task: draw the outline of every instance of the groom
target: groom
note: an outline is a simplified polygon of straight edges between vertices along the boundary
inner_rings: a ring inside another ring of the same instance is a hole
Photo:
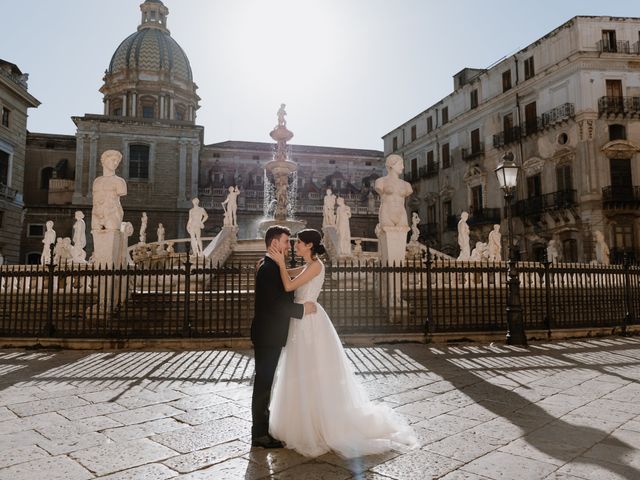
[[[256,277],[255,294],[255,313],[251,328],[251,339],[254,345],[255,361],[255,375],[252,402],[252,445],[267,448],[282,448],[282,443],[269,435],[269,404],[272,385],[281,350],[286,345],[290,318],[302,318],[304,314],[316,313],[316,306],[312,301],[304,304],[293,303],[293,292],[286,292],[281,279],[278,265],[267,253],[258,269]],[[265,235],[266,248],[274,247],[282,253],[286,253],[289,247],[290,229],[276,225],[268,228]]]

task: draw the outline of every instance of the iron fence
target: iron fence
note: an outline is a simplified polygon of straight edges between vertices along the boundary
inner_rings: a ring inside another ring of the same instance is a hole
[[[156,267],[96,268],[84,265],[0,266],[0,336],[103,338],[201,337],[247,337],[254,311],[254,283],[256,266],[243,264],[214,266],[194,263],[185,258]],[[506,331],[507,265],[503,262],[459,262],[428,257],[399,266],[379,264],[373,259],[326,266],[325,284],[319,299],[339,333],[417,333]],[[623,327],[636,323],[640,305],[640,267],[628,264],[606,266],[583,264],[561,264],[519,262],[524,323],[527,329],[546,330],[586,327]]]

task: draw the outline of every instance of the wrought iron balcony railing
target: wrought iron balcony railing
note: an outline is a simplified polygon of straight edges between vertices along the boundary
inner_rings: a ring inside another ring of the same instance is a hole
[[[469,226],[488,224],[499,224],[501,221],[501,213],[500,208],[484,208],[477,210],[473,211],[470,215],[467,222]]]
[[[426,167],[421,167],[421,178],[430,178],[436,176],[437,176],[439,170],[439,166],[438,162],[427,163]]]
[[[513,207],[513,214],[517,216],[529,216],[538,215],[545,211],[561,210],[576,205],[577,194],[576,190],[562,190],[517,201]]]
[[[640,207],[640,186],[607,186],[602,189],[602,199],[604,208],[626,208],[630,207],[635,208]]]
[[[598,50],[602,53],[622,53],[627,54],[631,53],[629,41],[615,41],[601,40],[597,42]]]
[[[640,113],[640,97],[605,96],[599,99],[598,104],[599,115],[607,114],[605,115],[636,115]]]
[[[493,136],[493,144],[495,148],[500,148],[504,146],[517,141],[526,136],[531,135],[563,121],[569,120],[575,116],[575,107],[573,103],[567,102],[552,109],[544,113],[539,117],[532,118],[528,120],[521,126],[515,126],[499,133]]]
[[[462,159],[466,161],[470,161],[480,156],[484,155],[484,147],[483,142],[471,148],[462,148],[461,151],[462,155]]]

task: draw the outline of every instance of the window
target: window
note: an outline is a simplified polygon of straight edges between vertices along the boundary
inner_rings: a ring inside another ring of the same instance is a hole
[[[9,153],[0,150],[0,184],[8,185],[9,177],[9,167],[10,157]]]
[[[153,118],[154,116],[154,108],[153,106],[143,105],[142,109],[143,111],[143,118]],[[178,115],[177,111],[176,114],[177,115]]]
[[[417,158],[413,158],[412,160],[411,158],[411,180],[415,182],[418,178],[418,173]]]
[[[452,202],[449,200],[442,202],[443,210],[443,214],[445,217],[450,217],[452,214]]]
[[[471,150],[472,154],[480,153],[482,150],[482,148],[480,140],[480,129],[476,129],[471,132],[470,136],[471,142]]]
[[[630,250],[634,248],[633,235],[633,224],[627,224],[619,223],[614,225],[614,240],[616,249],[625,250]]]
[[[253,182],[257,185],[262,185],[263,183],[263,176],[261,175],[256,175],[255,178],[255,182]]]
[[[372,162],[370,161],[366,161],[365,164],[365,166],[371,166],[372,164]]]
[[[605,52],[613,52],[613,53],[617,52],[617,47],[616,34],[615,30],[602,30],[602,51]]]
[[[510,113],[503,116],[503,122],[504,140],[505,144],[512,143],[515,139],[513,124],[513,115],[514,114]]]
[[[448,107],[443,107],[441,112],[442,118],[442,124],[444,124],[448,123],[449,119],[448,111]]]
[[[41,171],[40,182],[40,188],[43,189],[48,190],[49,186],[49,180],[53,177],[54,169],[53,167],[46,167]]]
[[[114,107],[113,114],[115,116],[122,116],[122,108],[120,107],[116,107],[115,109]]]
[[[558,191],[565,191],[572,190],[572,170],[570,165],[563,165],[556,168],[557,188]]]
[[[471,198],[472,202],[471,207],[471,212],[479,215],[483,208],[483,197],[482,184],[471,188]]]
[[[151,96],[146,96],[141,98],[142,118],[155,118],[155,98]],[[177,115],[177,108],[176,113]]]
[[[574,263],[578,261],[578,247],[576,239],[569,238],[562,241],[562,249],[563,259],[565,262]]]
[[[450,152],[449,143],[446,143],[442,145],[442,168],[447,168],[451,166],[450,156]]]
[[[39,265],[41,262],[41,253],[36,252],[32,252],[27,254],[26,259],[26,264],[33,265]]]
[[[433,150],[429,150],[426,155],[427,163],[427,169],[431,168],[435,165],[434,158],[434,154]]]
[[[333,164],[332,165],[336,163],[336,161],[334,160],[329,160],[329,164]]]
[[[632,179],[632,173],[630,161],[629,159],[615,159],[613,158],[609,160],[610,164],[610,168],[611,186],[619,189],[618,193],[624,194],[626,192],[631,192],[631,188],[633,184]]]
[[[392,150],[395,151],[398,149],[398,140],[397,136],[394,136],[392,140]]]
[[[4,107],[2,107],[2,117],[1,121],[3,126],[8,128],[10,123],[10,110]]]
[[[149,145],[130,145],[129,150],[129,178],[142,179],[148,179],[149,173]]]
[[[258,161],[260,160],[260,156],[258,155],[253,155],[252,158],[252,160]]]
[[[618,140],[626,140],[626,129],[624,125],[617,124],[609,125],[609,141]]]
[[[524,61],[524,76],[525,80],[532,78],[535,74],[534,62],[534,58],[535,57],[531,56]]]
[[[612,99],[623,98],[622,89],[622,80],[606,80],[606,96],[613,101],[616,101]]]
[[[540,197],[542,195],[541,186],[541,174],[537,174],[532,176],[527,177],[527,190],[528,198]]]
[[[429,205],[427,208],[427,223],[429,224],[433,224],[437,223],[436,220],[436,205]]]
[[[528,135],[537,132],[538,128],[537,127],[537,111],[536,102],[531,102],[525,106],[525,115],[526,135]]]
[[[42,238],[44,235],[45,226],[42,224],[29,224],[28,227],[27,236],[30,237]]]
[[[414,124],[411,128],[411,141],[415,141],[417,137],[417,126],[415,125]]]
[[[470,92],[470,109],[474,109],[478,107],[478,91],[479,90],[475,89]]]
[[[512,87],[511,74],[511,70],[508,70],[502,73],[502,84],[503,92],[505,92],[511,89]]]
[[[185,119],[184,116],[185,118],[184,110],[182,109],[176,109],[175,114],[175,119],[181,121]]]
[[[212,158],[217,159],[221,158],[220,157],[220,154],[218,153],[213,153],[212,156]]]
[[[431,116],[430,115],[427,119],[427,133],[431,132],[433,129],[433,117]]]

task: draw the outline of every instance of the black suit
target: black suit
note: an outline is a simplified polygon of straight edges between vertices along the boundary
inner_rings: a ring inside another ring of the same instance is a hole
[[[281,351],[287,340],[290,318],[302,318],[304,314],[304,306],[293,302],[293,292],[286,292],[281,279],[278,265],[274,260],[267,256],[257,271],[255,291],[255,313],[251,328],[251,339],[254,345],[255,359],[255,374],[252,404],[252,414],[253,420],[252,437],[257,438],[268,434],[269,414],[268,408],[273,379]]]

